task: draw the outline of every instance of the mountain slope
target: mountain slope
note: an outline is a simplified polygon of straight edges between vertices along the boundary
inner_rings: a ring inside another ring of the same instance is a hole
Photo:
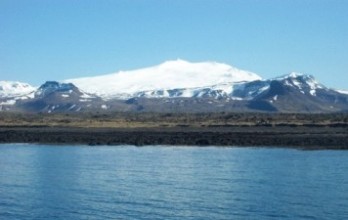
[[[278,111],[283,112],[327,112],[344,111],[348,109],[348,96],[337,92],[337,91],[330,89],[319,83],[315,80],[313,76],[295,73],[291,73],[291,74],[266,81],[269,83],[269,87],[257,96],[253,98],[250,106],[249,107],[262,110],[262,108],[258,108],[257,103],[268,103]]]
[[[332,112],[348,111],[348,96],[326,87],[315,80],[313,76],[297,73],[292,73],[284,76],[266,80],[258,80],[250,82],[234,83],[229,83],[200,88],[150,91],[139,93],[137,98],[130,99],[129,103],[136,106],[143,111],[156,111],[205,112],[223,111],[246,112],[260,111],[265,112],[288,112],[309,113]],[[168,97],[162,94],[170,94]]]
[[[205,87],[225,83],[232,83],[257,80],[262,79],[257,74],[241,70],[225,64],[213,62],[208,62],[192,63],[182,60],[177,60],[175,61],[167,61],[157,66],[131,71],[121,71],[117,73],[102,76],[82,78],[65,80],[65,82],[70,82],[74,84],[78,87],[87,92],[95,94],[105,99],[118,98],[129,98],[134,96],[138,93],[149,91],[174,90],[177,89],[190,89],[200,87]]]
[[[100,106],[102,101],[99,97],[85,93],[78,88],[72,84],[59,83],[54,81],[48,81],[42,85],[35,91],[34,95],[31,99],[25,100],[17,100],[16,106],[27,111],[34,112],[64,112],[75,111],[77,112],[83,109],[92,109],[97,108],[96,106]]]

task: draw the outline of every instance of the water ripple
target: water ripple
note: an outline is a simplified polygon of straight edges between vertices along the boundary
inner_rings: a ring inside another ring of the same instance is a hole
[[[0,219],[348,219],[348,177],[345,173],[348,169],[348,151],[301,151],[285,149],[175,147],[150,147],[138,148],[130,146],[124,147],[65,147],[25,145],[0,145]]]

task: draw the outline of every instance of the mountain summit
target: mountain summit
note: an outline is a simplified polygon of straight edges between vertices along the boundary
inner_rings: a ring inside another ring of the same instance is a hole
[[[179,59],[172,61],[168,61],[156,66],[130,71],[122,71],[115,73],[106,75],[65,80],[65,82],[72,83],[86,92],[98,95],[105,99],[118,98],[128,98],[133,96],[137,93],[147,91],[183,89],[188,89],[200,87],[205,87],[225,83],[247,82],[261,79],[261,77],[254,73],[238,69],[223,63],[211,62],[201,62],[193,63]]]

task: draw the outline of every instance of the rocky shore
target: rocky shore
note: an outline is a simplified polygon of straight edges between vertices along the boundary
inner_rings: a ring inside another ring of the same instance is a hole
[[[82,145],[134,145],[138,146],[153,145],[176,145],[199,146],[241,146],[276,147],[287,147],[305,149],[348,149],[348,129],[344,126],[278,126],[274,127],[266,126],[227,126],[205,127],[194,128],[190,127],[146,128],[89,128],[67,127],[31,126],[2,126],[0,129],[0,143],[38,143],[43,144]]]

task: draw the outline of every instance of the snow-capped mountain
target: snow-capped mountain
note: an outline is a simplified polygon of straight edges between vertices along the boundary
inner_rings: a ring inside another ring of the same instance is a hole
[[[279,77],[267,80],[262,80],[245,83],[240,85],[235,89],[231,95],[237,97],[250,100],[255,98],[262,94],[264,94],[271,89],[272,89],[271,84],[277,84],[281,85],[285,88],[294,89],[303,94],[312,96],[316,96],[317,90],[323,89],[328,90],[327,88],[315,80],[314,76],[298,73],[290,73],[290,74]],[[277,92],[281,93],[281,91],[277,91]]]
[[[281,112],[327,112],[348,111],[348,96],[337,92],[337,91],[328,88],[316,81],[314,76],[296,73],[291,73],[291,74],[273,79],[268,80],[269,86],[266,90],[252,99],[249,106],[256,109],[271,108]]]
[[[218,99],[225,98],[229,98],[233,100],[251,100],[269,88],[272,81],[279,81],[288,86],[296,87],[300,92],[316,96],[316,89],[325,88],[320,84],[311,76],[298,73],[291,73],[287,75],[268,80],[263,80],[257,74],[235,68],[226,64],[214,62],[207,62],[193,63],[182,60],[168,61],[156,66],[130,71],[123,71],[112,74],[99,76],[66,80],[66,82],[71,82],[83,90],[101,97],[105,100],[120,99],[127,99],[136,97],[141,98],[214,98]]]
[[[181,60],[165,62],[157,66],[130,71],[124,71],[107,75],[67,80],[63,83],[52,81],[46,82],[37,89],[25,83],[11,82],[0,82],[0,111],[22,111],[51,113],[56,112],[105,111],[140,111],[163,112],[203,112],[226,111],[239,112],[237,111],[290,112],[348,112],[348,93],[344,91],[338,91],[328,88],[316,81],[313,76],[299,73],[291,73],[283,76],[270,79],[262,79],[257,74],[235,68],[226,64],[211,62],[192,63]]]
[[[36,89],[36,88],[26,83],[10,81],[0,81],[0,105],[11,105],[15,104],[17,100],[26,99],[32,98]]]
[[[154,94],[156,97],[156,91],[170,91],[180,89],[185,89],[194,90],[194,88],[209,87],[209,86],[230,83],[245,82],[262,79],[257,74],[235,68],[226,64],[214,62],[205,62],[193,63],[182,60],[166,61],[158,66],[129,71],[122,71],[115,73],[101,76],[81,78],[65,80],[65,82],[69,82],[74,84],[78,87],[85,91],[99,96],[105,99],[119,98],[126,99],[142,94]],[[161,94],[158,92],[159,97],[170,97],[170,92]],[[190,97],[192,93],[188,91],[181,95],[184,97]]]
[[[290,74],[267,80],[258,80],[247,82],[225,83],[204,87],[196,88],[148,91],[136,93],[137,100],[132,99],[132,104],[135,103],[145,109],[149,108],[152,112],[157,110],[151,107],[162,108],[168,105],[167,109],[173,108],[177,111],[184,111],[188,109],[203,111],[251,111],[284,112],[335,112],[348,110],[348,95],[342,94],[334,90],[328,88],[316,81],[313,76],[299,73],[290,73]],[[148,99],[152,100],[150,105]]]
[[[47,97],[51,95],[56,95],[58,94],[60,98],[66,99],[77,98],[81,101],[83,102],[87,101],[96,97],[96,96],[88,94],[82,91],[74,85],[71,83],[61,83],[54,81],[47,81],[47,82],[40,86],[35,92],[35,98],[42,98]]]
[[[18,100],[16,103],[16,105],[31,111],[42,111],[50,113],[52,112],[71,111],[79,111],[83,108],[88,109],[94,108],[94,105],[103,101],[98,97],[94,95],[88,94],[82,91],[74,85],[70,83],[61,83],[54,81],[47,81],[36,90],[33,97],[29,100],[22,101]]]

